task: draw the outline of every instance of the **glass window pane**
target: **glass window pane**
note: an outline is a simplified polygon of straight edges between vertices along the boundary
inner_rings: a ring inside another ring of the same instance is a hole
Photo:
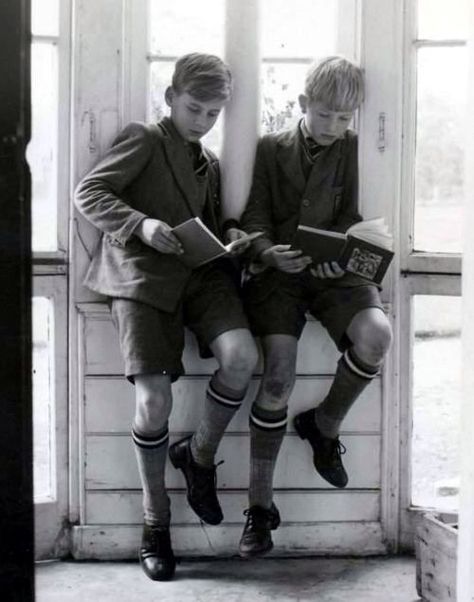
[[[50,35],[55,36],[59,34],[59,0],[32,0],[31,5],[31,30],[33,35]]]
[[[52,301],[43,297],[34,297],[32,308],[33,336],[33,420],[34,442],[34,500],[55,499],[54,460],[54,343],[53,320],[54,314]]]
[[[168,61],[156,61],[151,64],[150,69],[150,87],[148,111],[147,120],[153,122],[158,122],[164,115],[169,115],[169,108],[166,104],[164,98],[165,89],[169,86],[174,68],[174,62]],[[223,112],[222,112],[215,125],[207,135],[202,138],[202,143],[218,155],[221,147],[222,137]]]
[[[412,504],[419,506],[429,506],[445,510],[458,509],[458,487],[459,433],[461,398],[461,297],[431,296],[415,296],[414,301],[414,326],[415,330],[413,376],[413,423],[412,446]]]
[[[467,39],[468,15],[468,6],[469,0],[418,0],[418,38],[423,39]]]
[[[418,78],[415,175],[415,233],[414,246],[416,250],[460,253],[462,249],[462,213],[464,201],[464,185],[465,109],[467,94],[467,48],[429,48],[419,49],[417,70]]]
[[[178,56],[191,52],[203,52],[215,54],[222,56],[224,48],[224,34],[225,22],[224,18],[225,0],[199,0],[199,2],[190,2],[186,0],[174,0],[170,3],[159,0],[150,0],[150,50],[152,54]]]
[[[261,125],[263,134],[293,126],[301,116],[301,112],[298,101],[298,96],[304,90],[304,78],[309,65],[303,64],[269,63],[265,62],[262,66],[261,76],[262,104],[262,112]]]
[[[335,53],[337,37],[336,24],[338,2],[327,2],[327,0],[294,0],[290,2],[286,0],[262,0],[262,56],[275,58],[286,57],[309,58],[326,55]]]
[[[57,47],[52,44],[34,43],[32,47],[32,79],[31,83],[32,97],[32,136],[26,153],[32,176],[32,245],[34,251],[57,251],[57,138],[58,100]]]

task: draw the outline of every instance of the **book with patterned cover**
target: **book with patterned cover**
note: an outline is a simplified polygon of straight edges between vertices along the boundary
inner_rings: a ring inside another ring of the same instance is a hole
[[[292,246],[296,249],[301,249],[304,254],[311,257],[314,265],[326,262],[337,261],[340,267],[346,271],[357,275],[369,281],[380,284],[389,266],[394,255],[392,250],[393,240],[382,217],[359,222],[348,229],[346,233],[333,232],[302,225],[299,226]]]

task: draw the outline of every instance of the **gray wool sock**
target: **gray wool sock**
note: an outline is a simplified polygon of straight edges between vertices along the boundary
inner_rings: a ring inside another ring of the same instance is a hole
[[[251,441],[250,464],[249,507],[256,505],[268,509],[270,508],[273,500],[273,478],[277,457],[286,431],[287,421],[287,408],[273,411],[261,408],[254,402],[252,406],[249,418],[250,437]]]
[[[236,391],[227,387],[220,382],[216,372],[211,379],[207,388],[203,414],[196,431],[191,440],[191,453],[195,461],[200,465],[210,467],[214,466],[214,459],[219,444],[230,421],[236,412],[240,407],[245,396],[246,390],[240,391]]]
[[[358,358],[352,349],[347,349],[340,358],[334,380],[326,397],[320,405],[315,409],[315,421],[320,431],[327,437],[334,438],[339,435],[340,426],[352,405],[371,381],[375,378],[378,372],[378,367],[367,365]]]
[[[147,525],[169,527],[170,521],[170,501],[166,491],[164,477],[169,437],[167,424],[158,432],[144,434],[133,428],[132,435],[143,492],[143,500],[144,520]]]

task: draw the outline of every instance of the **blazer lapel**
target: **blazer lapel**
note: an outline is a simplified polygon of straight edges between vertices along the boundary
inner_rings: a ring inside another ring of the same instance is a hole
[[[294,129],[285,133],[280,140],[277,152],[277,160],[289,180],[301,195],[305,188],[305,179],[302,168],[301,163],[299,131],[299,125]]]
[[[192,216],[198,216],[202,212],[199,206],[198,193],[198,188],[191,161],[187,150],[183,140],[176,130],[170,118],[166,117],[159,124],[164,132],[163,141],[164,150],[168,163],[173,174],[178,188],[181,192]]]

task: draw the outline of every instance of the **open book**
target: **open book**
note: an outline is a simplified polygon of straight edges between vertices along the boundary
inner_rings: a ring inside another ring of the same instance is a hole
[[[337,261],[340,267],[346,271],[360,276],[369,281],[380,284],[388,268],[393,257],[393,237],[389,232],[384,218],[375,218],[359,222],[353,225],[344,233],[323,230],[302,225],[298,226],[293,248],[302,250],[304,254],[311,257],[315,265],[325,262]]]
[[[196,268],[217,258],[231,253],[244,243],[249,242],[262,235],[262,232],[254,232],[243,237],[226,245],[221,242],[209,228],[204,224],[200,218],[196,217],[183,222],[171,230],[183,245],[184,253],[178,256],[186,265],[192,268]]]

